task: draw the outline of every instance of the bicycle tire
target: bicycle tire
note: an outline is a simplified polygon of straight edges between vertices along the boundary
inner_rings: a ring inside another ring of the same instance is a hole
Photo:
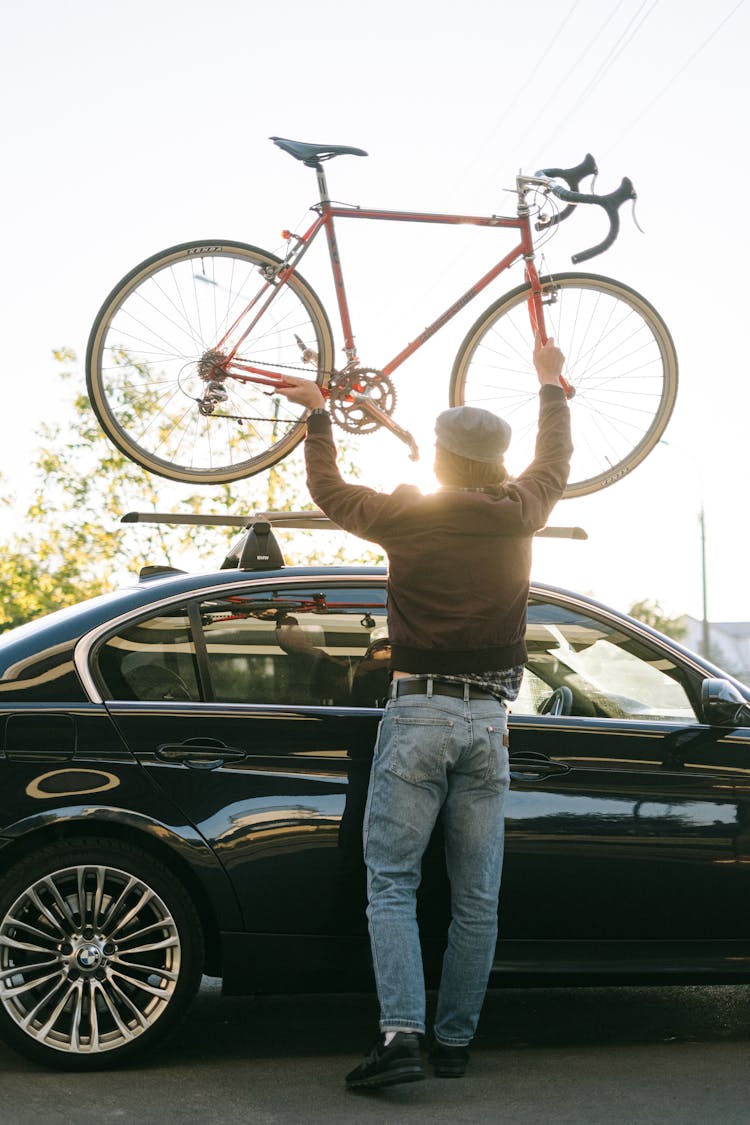
[[[150,257],[134,268],[110,293],[99,312],[90,333],[86,361],[87,386],[92,407],[103,430],[120,451],[148,471],[178,482],[209,485],[228,483],[259,473],[283,459],[304,437],[306,412],[278,394],[268,397],[267,387],[228,376],[218,384],[227,397],[206,414],[198,407],[209,380],[206,358],[231,328],[228,346],[242,334],[242,312],[257,293],[265,292],[259,308],[273,292],[273,272],[282,262],[276,255],[251,245],[227,240],[204,240],[180,244]],[[296,272],[277,288],[236,358],[282,375],[293,369],[325,386],[332,368],[334,347],[328,318],[316,293]],[[303,364],[299,341],[318,357],[312,366]]]
[[[545,303],[546,330],[567,357],[564,375],[576,392],[570,401],[575,449],[565,497],[584,496],[614,484],[642,462],[662,436],[674,407],[678,381],[677,356],[670,332],[656,309],[634,289],[608,278],[584,273],[566,273],[540,279],[552,303]],[[526,304],[531,288],[525,284],[504,295],[481,315],[464,339],[455,360],[450,383],[450,405],[478,405],[502,415],[512,426],[509,471],[520,472],[533,458],[538,416],[538,385],[533,366],[531,326]]]

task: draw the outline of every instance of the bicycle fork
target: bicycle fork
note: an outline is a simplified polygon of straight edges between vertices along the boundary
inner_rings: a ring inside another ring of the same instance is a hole
[[[525,277],[531,288],[527,303],[532,330],[535,336],[539,336],[542,345],[546,344],[548,338],[544,313],[544,305],[550,303],[556,299],[554,292],[545,296],[533,259],[527,258],[525,268]],[[575,395],[575,388],[560,374],[560,383],[567,399],[572,399]]]

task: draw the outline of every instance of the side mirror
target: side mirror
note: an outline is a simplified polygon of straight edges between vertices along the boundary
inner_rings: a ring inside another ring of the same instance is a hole
[[[750,704],[732,683],[722,678],[708,678],[703,681],[701,688],[701,705],[703,721],[712,725],[737,727],[750,724]]]

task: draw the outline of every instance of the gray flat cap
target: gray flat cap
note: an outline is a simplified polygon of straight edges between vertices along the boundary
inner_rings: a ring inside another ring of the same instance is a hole
[[[471,460],[488,463],[498,463],[508,446],[511,438],[511,429],[507,422],[490,412],[482,409],[469,406],[460,406],[443,411],[436,420],[435,431],[438,444],[450,452]]]

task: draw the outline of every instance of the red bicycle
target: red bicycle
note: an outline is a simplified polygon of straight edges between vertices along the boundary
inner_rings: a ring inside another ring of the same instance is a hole
[[[384,425],[417,452],[413,437],[394,420],[395,392],[391,376],[406,360],[510,266],[523,262],[525,282],[486,308],[463,340],[453,365],[449,395],[450,405],[472,404],[496,411],[513,425],[515,449],[534,439],[537,419],[537,383],[531,363],[533,332],[554,337],[566,356],[565,387],[573,412],[575,451],[567,496],[583,495],[614,483],[641,462],[660,439],[673,409],[677,386],[677,359],[670,333],[653,306],[633,289],[603,276],[569,272],[540,277],[535,266],[535,232],[547,231],[581,204],[596,204],[605,210],[611,226],[603,242],[573,257],[574,264],[596,256],[612,244],[619,230],[619,206],[636,195],[628,178],[607,196],[579,191],[581,181],[598,171],[591,155],[575,168],[550,168],[516,179],[517,215],[481,216],[376,210],[331,203],[323,163],[342,154],[366,156],[361,148],[309,144],[273,137],[274,144],[316,172],[320,197],[310,226],[300,234],[285,232],[287,251],[284,257],[239,242],[212,240],[185,243],[159,253],[134,268],[110,293],[94,322],[87,351],[87,382],[92,405],[104,430],[121,451],[148,470],[177,481],[211,484],[233,481],[269,468],[291,451],[304,435],[304,412],[277,393],[289,372],[306,373],[325,387],[333,420],[350,433],[365,433]],[[516,231],[517,243],[409,344],[380,368],[364,366],[358,356],[336,238],[335,219],[462,225]],[[314,291],[298,271],[300,262],[321,231],[326,236],[343,337],[344,363],[337,369],[329,318]]]

